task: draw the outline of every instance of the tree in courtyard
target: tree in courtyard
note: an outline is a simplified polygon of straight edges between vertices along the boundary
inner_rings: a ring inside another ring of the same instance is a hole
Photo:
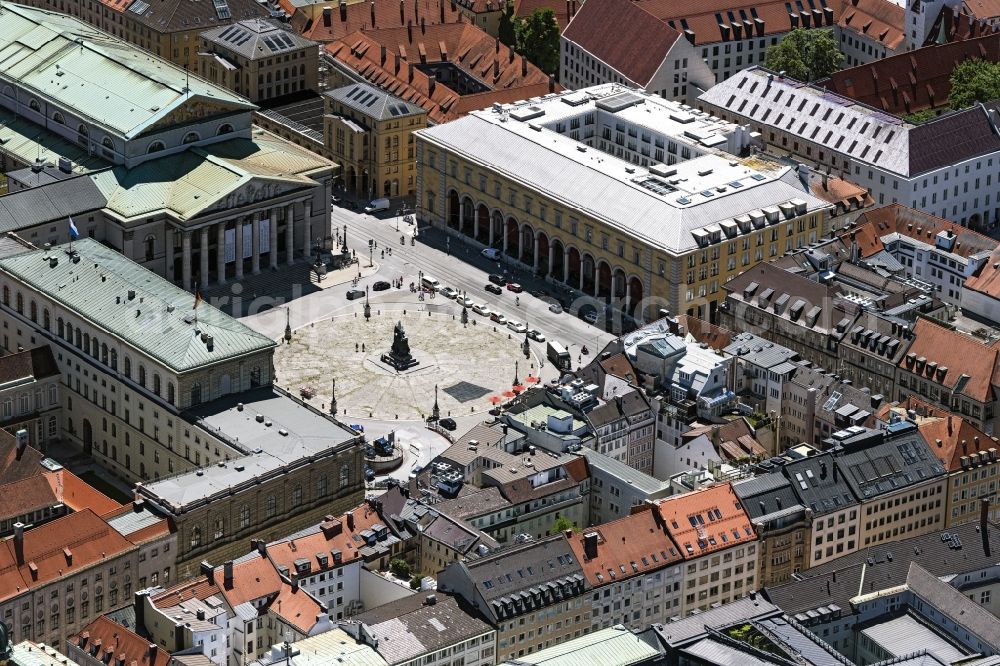
[[[398,578],[407,579],[411,576],[411,566],[404,560],[396,558],[390,561],[389,568],[391,573]]]
[[[561,515],[557,517],[549,531],[551,535],[559,534],[567,530],[577,531],[577,527],[576,524],[564,516]]]
[[[498,37],[502,43],[513,49],[516,45],[515,25],[516,19],[514,15],[514,3],[509,0],[500,15],[498,31]]]
[[[784,71],[788,76],[803,81],[812,81],[829,77],[833,73],[840,69],[845,56],[841,53],[831,30],[808,30],[797,28],[789,32],[777,45],[767,48],[766,67],[777,72]]]
[[[977,102],[989,102],[1000,97],[1000,64],[976,58],[962,61],[952,72],[950,77],[951,89],[949,96],[949,103],[953,109],[959,109],[967,107]]]
[[[516,50],[546,73],[555,75],[559,64],[559,27],[554,11],[549,8],[536,10],[526,18],[515,19],[514,28],[516,39]]]

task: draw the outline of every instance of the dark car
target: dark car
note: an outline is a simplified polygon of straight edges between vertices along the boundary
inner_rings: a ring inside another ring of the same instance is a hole
[[[438,422],[441,427],[446,429],[450,431],[454,431],[458,428],[455,420],[449,417],[450,418],[444,418],[439,420]]]
[[[389,282],[385,281],[376,281],[372,286],[372,291],[382,291],[390,289],[391,286]]]
[[[374,469],[366,465],[364,468],[364,472],[366,481],[370,482],[375,480],[376,475]]]
[[[353,300],[365,297],[365,292],[361,290],[357,289],[351,289],[347,291],[346,296],[348,300]]]
[[[496,274],[490,274],[487,279],[492,283],[498,285],[502,287],[506,285],[507,281],[502,275]]]
[[[485,286],[485,290],[489,292],[500,296],[503,292],[502,288],[495,284],[491,283],[486,285]]]

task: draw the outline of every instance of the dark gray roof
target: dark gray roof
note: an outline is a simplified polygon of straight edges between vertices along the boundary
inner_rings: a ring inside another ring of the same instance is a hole
[[[9,179],[20,183],[29,188],[40,186],[74,177],[76,174],[64,171],[54,166],[48,165],[41,165],[36,167],[27,167],[8,172],[7,175]]]
[[[769,341],[752,333],[744,332],[733,337],[731,343],[723,349],[723,353],[728,356],[737,356],[749,362],[764,368],[771,368],[791,360],[795,360],[799,358],[797,353],[783,346]]]
[[[54,221],[60,221],[67,225],[69,215],[81,215],[87,212],[102,209],[108,201],[89,175],[80,175],[0,197],[0,233],[15,231]]]
[[[398,664],[487,633],[493,630],[476,610],[459,598],[437,592],[412,595],[383,605],[358,615],[354,619],[365,624],[377,642],[377,651],[390,664]]]
[[[382,120],[426,113],[422,108],[367,83],[359,82],[330,91],[326,95],[358,111],[368,117]]]
[[[850,599],[858,595],[859,591],[867,593],[904,584],[907,579],[910,563],[915,562],[935,576],[942,576],[976,571],[995,565],[1000,559],[1000,527],[994,524],[988,526],[989,550],[985,549],[978,523],[969,523],[951,528],[946,532],[936,532],[894,542],[873,545],[796,574],[791,582],[766,589],[766,596],[786,612],[793,615],[833,604],[850,613]],[[960,546],[956,547],[952,536],[957,537]]]
[[[774,638],[780,641],[785,647],[790,648],[793,654],[801,656],[804,661],[811,666],[843,666],[852,664],[828,644],[821,640],[807,629],[785,616],[776,616],[757,620],[754,624],[764,628]]]
[[[259,18],[252,18],[228,25],[219,26],[201,33],[201,37],[211,43],[222,47],[249,59],[268,58],[309,47],[318,48],[318,44],[282,27],[278,22]]]
[[[930,603],[957,627],[962,627],[965,631],[973,634],[980,640],[986,643],[993,652],[1000,652],[1000,618],[967,597],[961,592],[938,578],[916,563],[911,563],[907,574],[906,583],[910,591],[925,601]]]
[[[857,502],[854,492],[837,469],[832,454],[826,453],[787,463],[783,467],[783,472],[801,503],[812,510],[815,517],[840,510]]]
[[[488,601],[515,594],[546,583],[577,576],[583,581],[582,570],[568,542],[561,535],[515,546],[499,551],[481,559],[468,562],[467,567],[482,597]]]
[[[858,498],[867,499],[886,493],[891,493],[912,485],[918,484],[945,473],[943,465],[931,450],[917,429],[913,428],[898,434],[887,434],[882,441],[867,439],[872,431],[867,430],[857,436],[865,439],[858,450],[846,449],[849,439],[845,444],[845,453],[836,456],[836,464]]]
[[[777,471],[733,484],[733,490],[740,499],[744,509],[748,514],[752,521],[756,522],[761,519],[766,520],[774,514],[786,514],[793,513],[797,508],[800,512],[804,507],[793,490],[789,481],[781,473]]]
[[[918,125],[909,131],[909,174],[913,176],[929,171],[957,164],[971,158],[1000,150],[1000,139],[989,120],[986,109],[978,104],[972,108],[945,115],[929,122]]]
[[[146,0],[134,0],[129,6],[128,10],[134,18],[157,32],[165,33],[198,29],[200,27],[207,29],[246,19],[271,16],[267,6],[254,0],[219,0],[195,2],[191,0],[160,0],[153,2]]]

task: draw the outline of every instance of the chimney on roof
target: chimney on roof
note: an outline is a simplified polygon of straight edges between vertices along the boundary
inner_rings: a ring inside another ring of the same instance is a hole
[[[412,30],[412,20],[408,20],[407,25],[407,37],[408,43],[412,43],[413,39],[411,38],[413,37]]]
[[[493,77],[495,82],[499,77],[499,58],[498,58],[494,60],[493,73]]]
[[[572,19],[575,15],[575,13],[577,10],[578,3],[577,0],[572,0],[571,8],[571,12],[569,18]]]
[[[144,618],[145,604],[145,600],[148,596],[148,592],[145,590],[139,590],[134,593],[133,600],[133,604],[135,616],[135,629],[140,632],[145,630]]]
[[[346,519],[347,527],[348,529],[353,531],[355,524],[355,519],[353,511],[347,511],[345,515]],[[412,72],[412,65],[411,70]]]
[[[961,442],[962,453],[964,454],[967,453],[967,440],[963,439]]]
[[[232,589],[233,585],[233,560],[228,560],[223,564],[224,575],[223,582],[225,589]]]
[[[424,17],[421,17],[420,21],[421,33],[423,34],[426,32],[425,19]]]
[[[292,590],[296,592],[299,588],[299,578],[297,572],[293,572],[290,577]]]
[[[526,57],[523,54],[521,57],[521,76],[526,78],[528,69],[528,62]]]
[[[267,552],[267,545],[266,540],[262,539],[258,539],[256,543],[256,550],[262,557],[266,556]]]
[[[394,56],[394,74],[398,75],[400,70],[400,56],[397,52]]]
[[[213,584],[215,583],[214,572],[214,567],[207,560],[203,560],[200,564],[200,569],[201,573],[207,577],[209,583]]]
[[[596,559],[598,552],[598,532],[589,532],[584,535],[584,553],[587,560]]]
[[[376,26],[376,19],[375,4],[374,0],[370,4],[370,16],[372,27],[375,28]]]
[[[16,432],[16,461],[22,460],[21,459],[28,443],[28,434],[27,430],[21,429]]]
[[[495,53],[499,54],[500,48],[500,43],[501,43],[499,38],[498,36],[495,40]]]
[[[414,66],[412,63],[408,63],[408,79],[407,79],[409,83],[412,83],[414,74]]]
[[[405,0],[400,0],[400,25],[405,25]]]
[[[347,22],[347,4],[345,0],[341,0],[339,7],[339,13],[341,22]]]
[[[148,650],[149,664],[155,664],[157,651],[157,645],[154,643],[150,643],[148,646]]]
[[[433,97],[436,87],[436,74],[432,73],[428,73],[428,97]]]
[[[25,525],[19,521],[14,524],[14,545],[16,561],[18,565],[24,565],[24,531]]]
[[[440,18],[439,23],[444,24],[445,22],[445,11],[444,0],[441,0],[439,4],[440,9],[439,14],[440,12]]]
[[[514,49],[515,48],[509,48],[509,52],[508,56],[509,58],[509,63],[513,64],[516,53]]]
[[[387,49],[385,45],[380,46],[380,66],[384,66],[386,62],[387,58]]]
[[[332,20],[332,8],[327,6],[323,8],[322,18],[324,27],[330,27]],[[341,8],[343,12],[343,4]]]

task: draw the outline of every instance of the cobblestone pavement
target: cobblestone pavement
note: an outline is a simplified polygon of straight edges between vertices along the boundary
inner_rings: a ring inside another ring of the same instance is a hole
[[[458,318],[446,313],[386,311],[367,323],[361,315],[349,314],[315,322],[295,331],[291,343],[278,346],[275,358],[277,383],[295,394],[305,386],[316,392],[309,402],[322,409],[328,409],[331,395],[331,380],[335,377],[338,408],[340,419],[350,423],[351,417],[367,417],[386,420],[418,420],[429,415],[434,402],[434,386],[439,386],[438,399],[441,416],[462,416],[484,412],[493,406],[489,399],[511,389],[517,364],[518,379],[523,382],[537,367],[537,356],[526,361],[521,348],[522,337],[473,315],[477,323],[463,327]],[[413,356],[421,363],[402,374],[388,368],[378,360],[391,347],[394,325],[398,319],[403,322]]]

